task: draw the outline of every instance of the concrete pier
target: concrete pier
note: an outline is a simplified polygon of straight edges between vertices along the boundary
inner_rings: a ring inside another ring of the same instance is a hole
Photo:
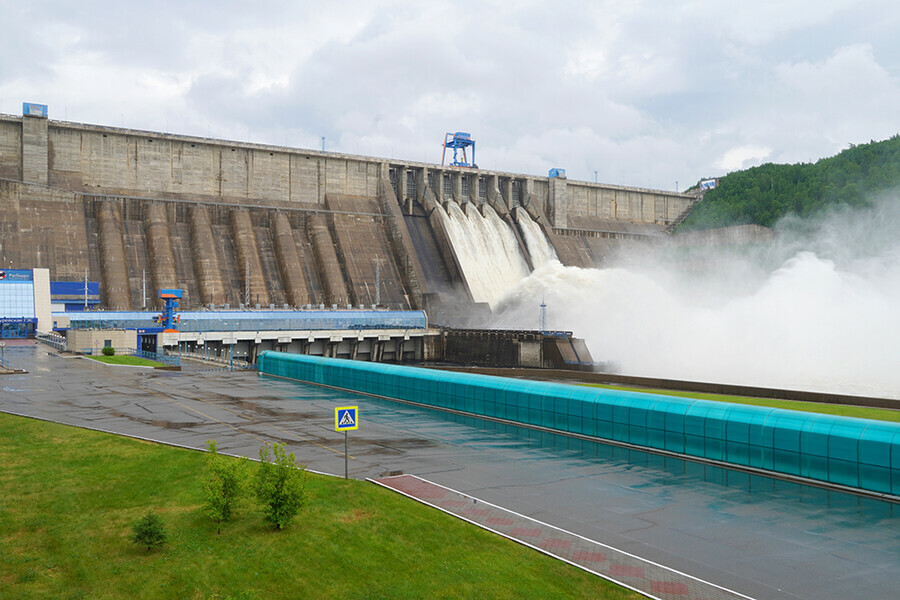
[[[114,310],[123,310],[131,307],[131,295],[123,234],[122,220],[118,205],[113,201],[99,202],[97,217],[104,292],[109,307]]]
[[[233,209],[230,214],[237,261],[237,268],[244,286],[244,290],[249,292],[249,297],[240,296],[245,304],[251,305],[258,304],[266,307],[269,303],[269,295],[257,246],[257,242],[249,211],[245,209]]]
[[[169,289],[179,287],[171,241],[165,207],[157,203],[151,203],[146,205],[145,223],[150,262],[154,289]],[[155,297],[156,293],[150,296]]]
[[[214,234],[210,221],[207,206],[194,206],[190,211],[194,266],[200,285],[200,295],[204,304],[211,304],[220,305],[225,303],[225,294]]]
[[[315,260],[324,288],[326,304],[343,304],[351,301],[341,270],[340,265],[325,217],[320,214],[312,214],[307,217],[307,225],[308,235],[311,241]]]
[[[303,275],[303,267],[298,253],[293,231],[288,217],[284,213],[278,212],[275,218],[274,234],[275,250],[281,275],[284,282],[288,302],[296,307],[309,302],[309,293]]]

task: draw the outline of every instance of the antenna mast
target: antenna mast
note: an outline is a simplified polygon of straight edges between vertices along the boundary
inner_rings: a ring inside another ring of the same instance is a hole
[[[547,331],[546,320],[546,312],[547,306],[542,296],[542,301],[540,307],[540,329],[543,333]]]

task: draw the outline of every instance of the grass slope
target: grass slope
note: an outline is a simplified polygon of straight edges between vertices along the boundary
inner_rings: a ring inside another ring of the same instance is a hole
[[[162,363],[140,357],[124,355],[122,356],[113,355],[115,356],[86,356],[86,358],[107,364],[118,365],[140,366],[155,367],[162,367],[167,366]]]
[[[596,384],[579,384],[585,386],[656,394],[697,399],[702,399],[722,402],[743,404],[825,414],[896,422],[900,422],[900,410],[894,410],[812,402],[732,396],[716,394],[677,391]]]
[[[368,483],[310,475],[307,485],[311,500],[298,519],[281,533],[268,528],[256,508],[246,506],[217,536],[215,524],[202,515],[202,481],[206,470],[203,454],[0,413],[0,594],[0,598],[177,598],[181,599],[242,598],[274,599],[283,598],[582,598],[635,599],[643,597],[544,555]],[[160,552],[148,552],[130,542],[131,525],[150,508],[162,517],[169,534],[169,546]]]

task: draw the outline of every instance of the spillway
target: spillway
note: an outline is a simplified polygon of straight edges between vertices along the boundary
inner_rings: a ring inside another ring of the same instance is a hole
[[[491,205],[485,204],[478,207],[470,203],[465,204],[464,208],[455,202],[446,202],[443,210],[436,210],[448,234],[461,270],[474,301],[488,303],[493,309],[505,293],[530,274],[532,264],[535,269],[557,258],[556,253],[539,224],[533,221],[524,210],[519,210],[515,221],[524,241],[524,248],[517,237],[512,219],[503,220]]]
[[[484,214],[470,204],[465,212],[456,202],[447,202],[446,212],[441,214],[472,296],[476,302],[485,302],[493,306],[507,290],[529,274],[529,268],[512,231],[488,204],[482,207]]]
[[[519,209],[517,211],[517,222],[522,233],[534,268],[536,269],[553,260],[558,260],[557,254],[544,233],[539,224],[533,221],[524,210]]]

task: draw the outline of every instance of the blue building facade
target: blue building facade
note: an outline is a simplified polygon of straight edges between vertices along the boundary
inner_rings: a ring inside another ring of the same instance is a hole
[[[33,337],[38,321],[35,309],[35,291],[34,278],[32,270],[18,270],[9,269],[0,271],[0,338],[4,339]]]

